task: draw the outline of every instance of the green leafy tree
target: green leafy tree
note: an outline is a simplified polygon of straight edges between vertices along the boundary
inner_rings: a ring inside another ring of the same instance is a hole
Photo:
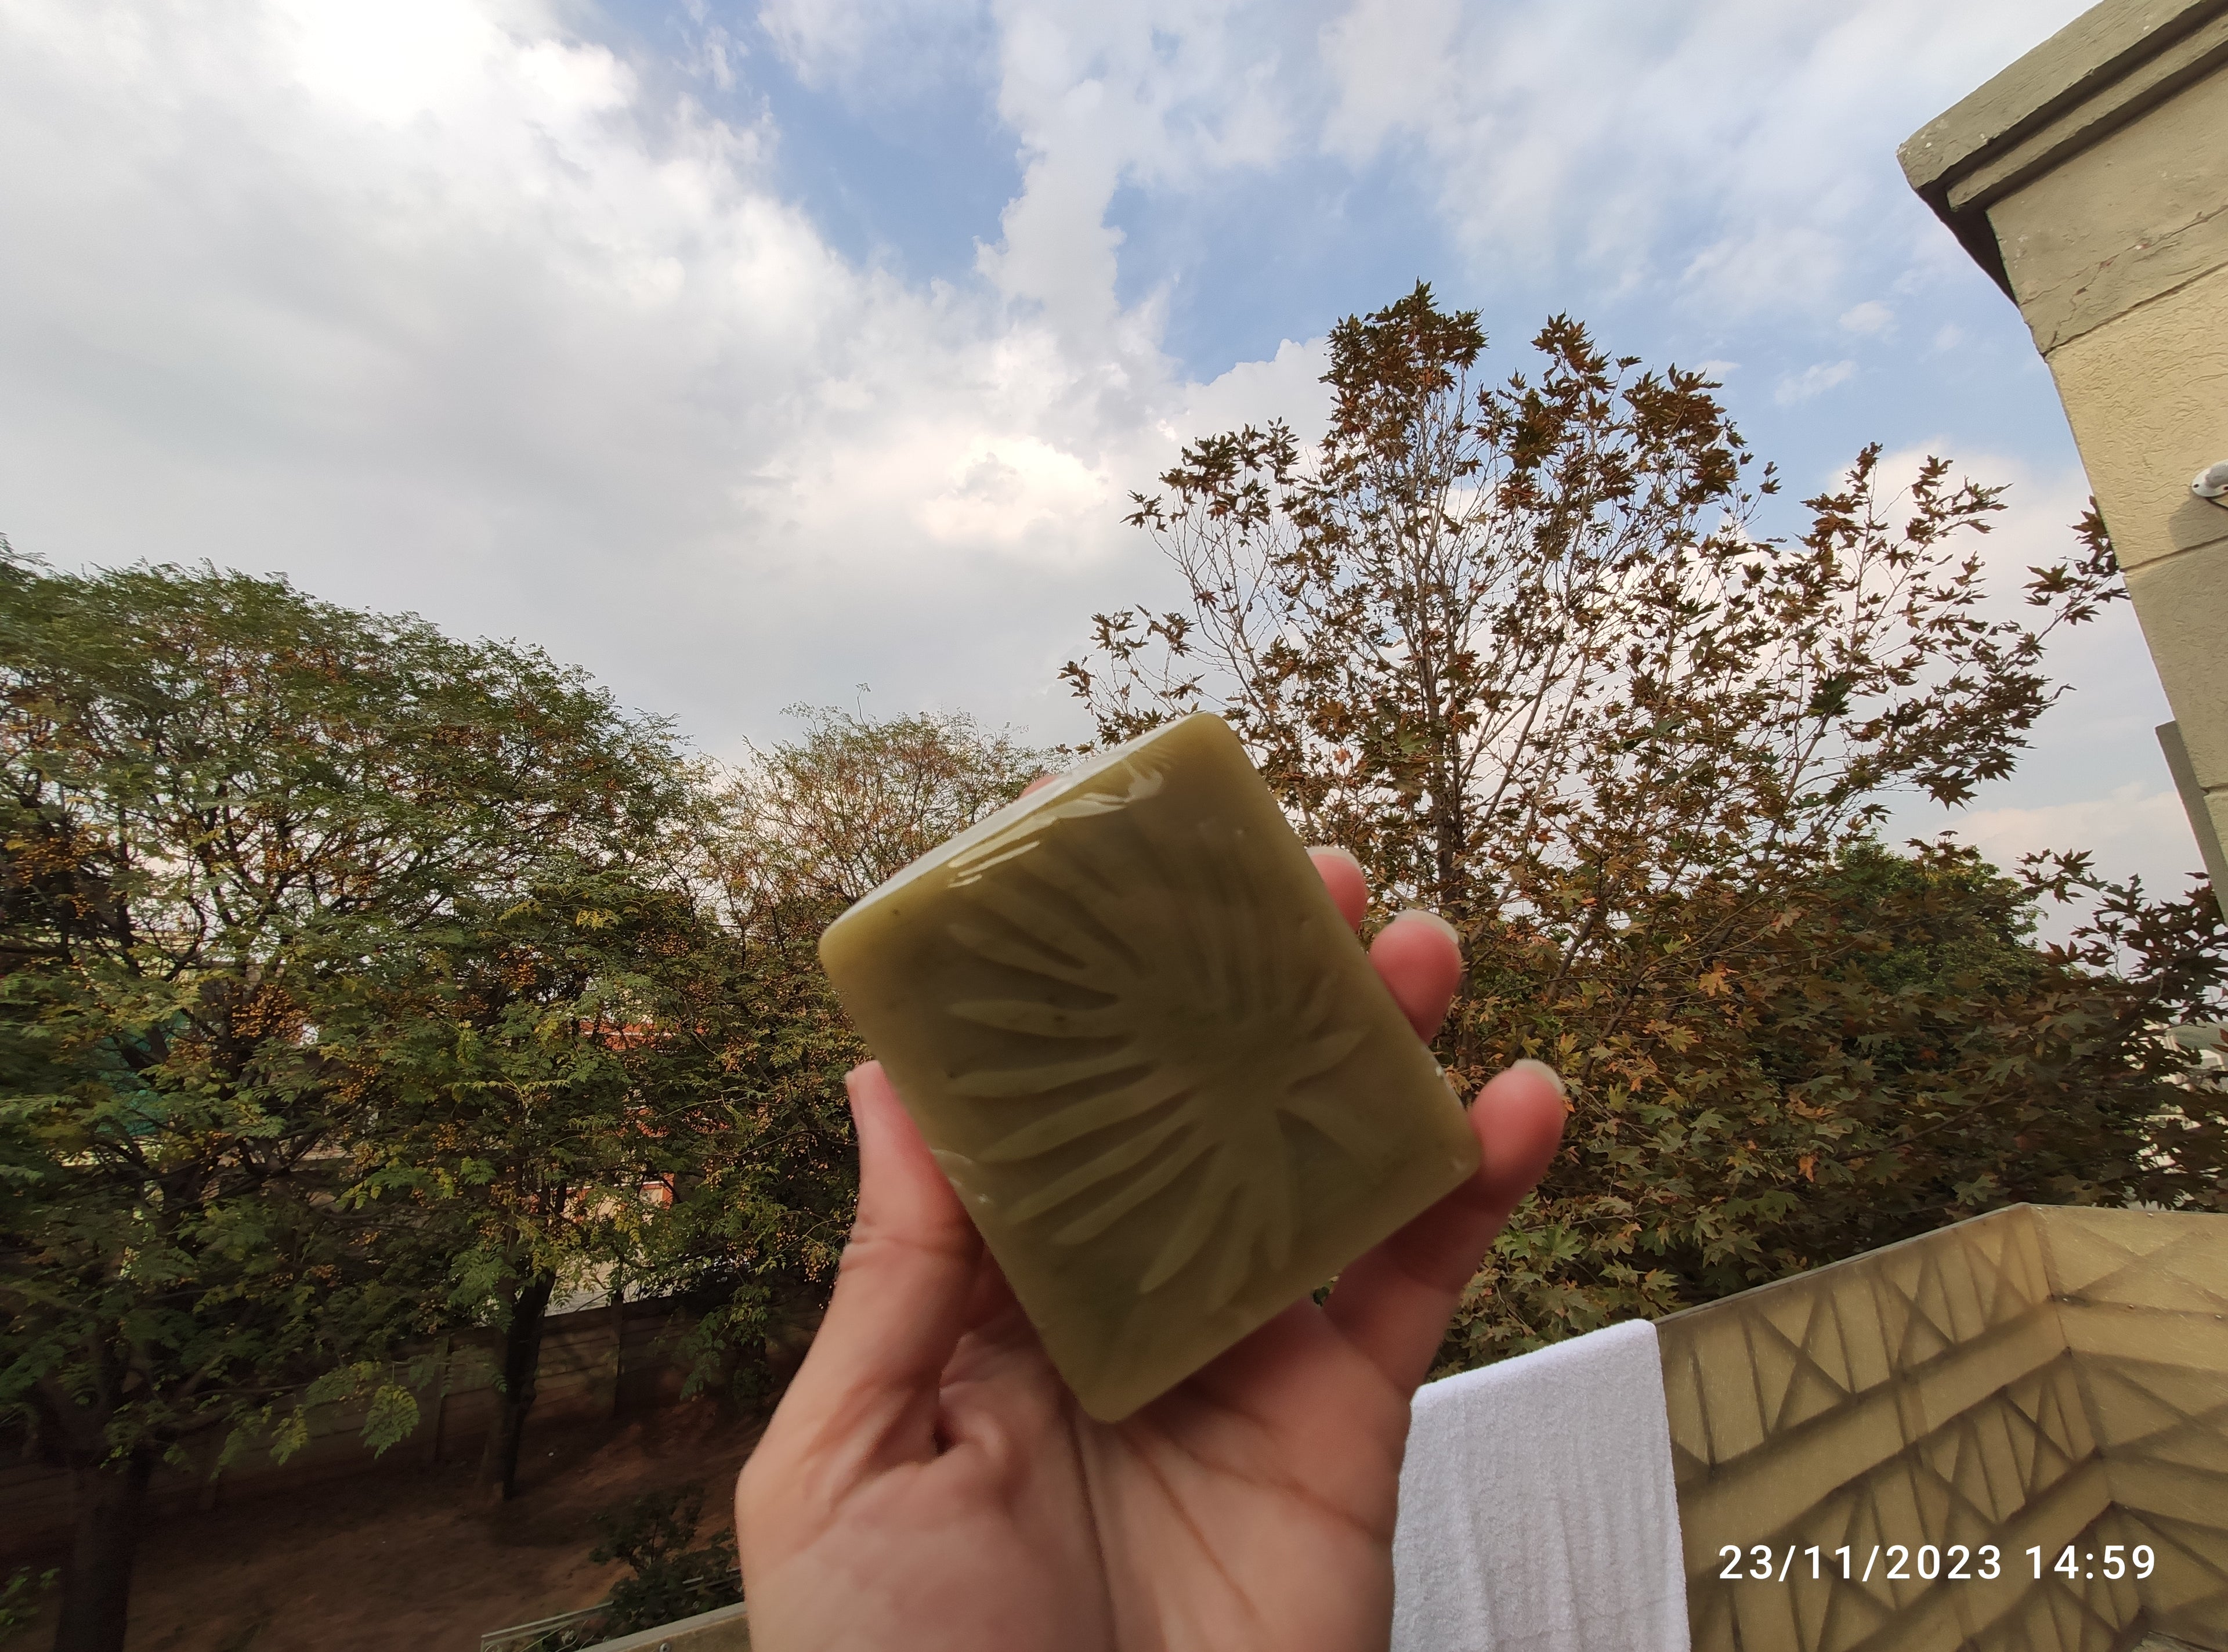
[[[419,954],[471,904],[526,895],[554,850],[599,829],[661,743],[586,683],[528,650],[453,643],[417,620],[364,616],[313,601],[277,580],[170,567],[58,575],[9,553],[0,560],[0,1417],[74,1476],[78,1512],[56,1644],[66,1652],[112,1652],[122,1642],[139,1512],[153,1468],[199,1438],[298,1443],[303,1405],[351,1393],[370,1399],[366,1436],[375,1447],[409,1432],[416,1413],[398,1350],[442,1310],[445,1280],[411,1271],[412,1238],[394,1204],[365,1198],[356,1146],[379,1129],[361,1060],[336,1060],[324,1031],[356,1023],[379,960]]]
[[[451,913],[368,969],[349,1014],[326,1030],[331,1059],[354,1073],[375,1122],[353,1143],[358,1194],[368,1208],[394,1211],[403,1243],[447,1279],[447,1313],[500,1330],[496,1413],[481,1459],[480,1482],[497,1499],[515,1495],[521,1441],[536,1397],[541,1340],[551,1303],[565,1288],[642,1269],[654,1189],[693,1162],[702,1146],[701,1096],[681,1081],[681,1068],[714,1060],[679,1006],[704,959],[705,917],[656,864],[655,832],[645,843],[573,844],[524,890],[458,900]],[[682,771],[667,765],[675,795],[660,798],[640,764],[625,781],[642,795],[612,823],[623,836],[682,810]],[[627,865],[629,848],[643,851],[643,865]]]
[[[724,1534],[701,1546],[695,1541],[704,1508],[702,1485],[692,1483],[675,1491],[648,1493],[594,1517],[602,1540],[589,1555],[593,1563],[624,1562],[631,1574],[613,1587],[599,1632],[607,1638],[657,1627],[742,1599],[733,1537]]]
[[[1450,1356],[1469,1360],[1738,1288],[2015,1197],[2218,1207],[2218,1108],[2159,1024],[2217,1012],[2223,935],[2197,895],[2163,906],[2058,865],[2009,881],[1948,847],[1897,855],[1871,842],[1898,792],[1956,804],[2010,770],[2052,693],[2039,668],[2047,637],[2123,595],[2102,522],[2091,512],[2065,562],[2031,571],[2025,620],[1993,610],[1978,545],[2001,500],[1930,458],[1898,494],[1867,448],[1789,541],[1759,528],[1777,479],[1757,465],[1702,375],[1610,356],[1566,317],[1537,335],[1538,369],[1487,382],[1476,314],[1443,310],[1425,287],[1331,333],[1329,428],[1311,450],[1278,424],[1200,439],[1134,509],[1191,593],[1185,609],[1098,615],[1094,652],[1063,673],[1111,740],[1198,706],[1222,711],[1309,836],[1354,848],[1390,900],[1434,906],[1463,930],[1469,969],[1441,1055],[1467,1085],[1518,1055],[1548,1059],[1574,1084],[1566,1151],[1477,1281]],[[2034,898],[2081,887],[2102,906],[2071,946],[2037,949],[2027,938]]]
[[[752,753],[715,797],[699,863],[707,906],[716,912],[726,945],[700,978],[703,998],[693,1014],[720,1061],[683,1080],[707,1093],[707,1152],[671,1213],[652,1229],[667,1276],[707,1303],[694,1341],[696,1385],[717,1386],[751,1404],[764,1401],[801,1354],[831,1281],[855,1201],[855,1167],[842,1076],[867,1055],[829,991],[816,950],[821,931],[846,906],[921,854],[1011,799],[1044,765],[1047,755],[959,714],[873,719],[855,713],[796,707],[803,735]]]
[[[720,798],[720,890],[731,921],[743,931],[764,930],[780,916],[814,945],[823,924],[908,863],[1014,798],[1045,766],[1051,754],[1021,743],[1009,730],[987,730],[964,713],[919,714],[879,720],[833,708],[798,705],[787,709],[803,727],[803,736],[753,752]]]
[[[1525,999],[1526,985],[1505,976],[1473,1013],[1559,1050],[1586,1081],[1559,1159],[1525,1229],[1498,1247],[1473,1283],[1446,1357],[1467,1365],[1635,1314],[1655,1314],[1899,1239],[2014,1201],[2220,1209],[2219,1172],[2228,1152],[2228,1093],[2166,1029],[2219,1018],[2228,941],[2203,883],[2173,901],[2097,880],[2078,858],[2001,875],[1968,849],[1945,842],[1898,854],[1871,844],[1853,845],[1837,870],[1777,892],[1776,929],[1695,973],[1655,983],[1637,1025],[1602,1029],[1597,1006]],[[2080,895],[2092,908],[2065,944],[2038,946],[2031,938],[2038,898]]]
[[[0,1586],[0,1639],[29,1625],[36,1617],[37,1597],[54,1586],[59,1578],[59,1569],[52,1568],[35,1573],[29,1567],[17,1568],[3,1586]]]

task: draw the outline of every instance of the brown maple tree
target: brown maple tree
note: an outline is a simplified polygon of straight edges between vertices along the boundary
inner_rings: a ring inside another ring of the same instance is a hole
[[[1194,708],[1228,717],[1304,833],[1355,850],[1387,903],[1434,906],[1463,932],[1469,969],[1440,1055],[1464,1086],[1521,1054],[1553,1061],[1573,1085],[1569,1148],[1477,1279],[1447,1356],[1468,1361],[1735,1290],[2015,1199],[2221,1207],[2222,1095],[2188,1048],[2161,1029],[2218,1019],[2227,937],[2201,883],[2178,900],[2100,883],[2083,857],[2042,860],[2008,878],[1948,841],[1890,849],[1877,836],[1898,793],[1956,805],[2010,771],[2054,692],[2041,669],[2046,639],[2124,596],[2103,522],[2091,509],[2058,564],[2030,571],[2023,613],[1994,606],[1980,544],[2003,499],[1931,458],[1898,490],[1870,446],[1787,537],[1764,529],[1777,477],[1752,457],[1704,375],[1611,355],[1566,316],[1539,331],[1535,369],[1488,381],[1476,314],[1445,309],[1425,287],[1331,332],[1328,432],[1311,445],[1278,423],[1199,439],[1132,509],[1185,582],[1185,606],[1097,615],[1093,651],[1063,672],[1111,741]],[[2064,945],[2033,941],[2036,900],[2083,897],[2092,914]]]

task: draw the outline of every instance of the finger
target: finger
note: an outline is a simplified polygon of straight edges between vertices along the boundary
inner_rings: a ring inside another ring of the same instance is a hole
[[[782,1407],[791,1427],[848,1435],[841,1449],[856,1450],[861,1465],[921,1459],[933,1454],[938,1380],[966,1323],[982,1251],[979,1235],[906,1111],[879,1061],[855,1068],[847,1080],[861,1150],[861,1188],[857,1213],[824,1321]]]
[[[1024,797],[1054,783],[1060,777],[1055,772],[1047,772],[1038,774],[1026,784],[1017,797]]]
[[[1450,1008],[1463,970],[1460,944],[1453,926],[1434,913],[1413,909],[1399,913],[1377,937],[1369,948],[1370,959],[1419,1036],[1427,1041],[1435,1036]]]
[[[1559,1143],[1566,1107],[1562,1081],[1541,1062],[1520,1061],[1487,1084],[1469,1109],[1469,1122],[1479,1140],[1482,1161],[1474,1177],[1344,1270],[1325,1308],[1331,1321],[1403,1393],[1411,1392],[1426,1373],[1461,1293],[1514,1209],[1546,1172]]]
[[[1450,1006],[1461,974],[1460,944],[1453,927],[1431,912],[1411,911],[1398,914],[1371,945],[1371,957],[1420,1037],[1434,1036]],[[1343,848],[1324,845],[1308,851],[1335,904],[1349,924],[1358,928],[1367,912],[1369,897],[1366,875],[1356,857]]]
[[[1367,877],[1357,859],[1349,851],[1335,847],[1316,847],[1308,851],[1331,897],[1349,925],[1358,929],[1367,912],[1368,899]]]

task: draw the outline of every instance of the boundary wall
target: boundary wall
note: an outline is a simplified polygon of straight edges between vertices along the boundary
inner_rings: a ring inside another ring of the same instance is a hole
[[[213,1480],[208,1472],[223,1443],[219,1434],[195,1444],[195,1469],[159,1468],[150,1492],[147,1516],[152,1519],[403,1464],[458,1460],[478,1452],[495,1414],[501,1340],[492,1330],[454,1335],[434,1346],[438,1374],[419,1397],[420,1418],[414,1431],[376,1458],[360,1439],[366,1408],[362,1404],[333,1404],[312,1409],[309,1442],[281,1464],[252,1446]],[[650,1300],[552,1316],[546,1322],[529,1431],[554,1423],[602,1420],[677,1403],[688,1369],[677,1349],[695,1316],[676,1304]],[[47,1546],[66,1537],[72,1521],[68,1472],[25,1454],[21,1441],[10,1441],[0,1460],[0,1557]]]

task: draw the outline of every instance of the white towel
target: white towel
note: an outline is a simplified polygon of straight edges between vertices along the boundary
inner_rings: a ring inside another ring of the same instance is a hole
[[[1653,1324],[1636,1320],[1422,1387],[1414,1397],[1394,1544],[1393,1652],[1685,1652],[1689,1646],[1681,1537],[1657,1340]]]

